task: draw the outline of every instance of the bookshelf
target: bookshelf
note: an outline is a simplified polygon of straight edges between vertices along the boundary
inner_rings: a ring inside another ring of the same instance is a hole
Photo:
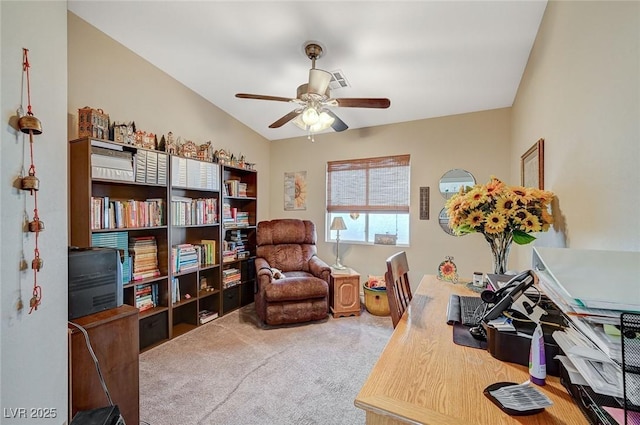
[[[257,209],[257,172],[227,165],[222,165],[222,186],[223,194],[222,217],[222,243],[223,261],[222,270],[223,276],[231,271],[234,279],[230,285],[223,289],[223,314],[254,301],[255,275],[254,261],[256,250]],[[224,252],[235,252],[233,256],[225,258]]]
[[[171,248],[170,257],[172,273],[171,282],[171,336],[175,337],[189,331],[202,324],[201,317],[205,312],[220,315],[220,270],[218,250],[220,246],[220,168],[218,164],[179,157],[171,156],[170,213],[171,220],[170,231]]]
[[[257,171],[182,157],[99,139],[81,138],[69,142],[70,245],[82,247],[105,246],[119,249],[123,257],[123,303],[139,308],[139,348],[143,351],[182,334],[253,301],[257,193]],[[230,269],[236,269],[240,277],[225,289],[224,281]],[[234,181],[231,195],[226,180]],[[225,248],[230,252],[225,261]]]

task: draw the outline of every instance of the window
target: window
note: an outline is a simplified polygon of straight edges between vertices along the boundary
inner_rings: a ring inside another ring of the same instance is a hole
[[[327,240],[335,240],[336,232],[328,230],[333,218],[339,216],[344,219],[347,229],[340,232],[340,239],[344,241],[374,244],[376,234],[397,236],[396,244],[409,245],[409,195],[410,155],[393,156],[328,162],[327,167]]]

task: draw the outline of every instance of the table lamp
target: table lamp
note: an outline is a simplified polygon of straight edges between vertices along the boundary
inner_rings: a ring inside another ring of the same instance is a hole
[[[336,260],[334,265],[332,265],[333,268],[342,270],[347,268],[340,263],[339,252],[340,230],[346,230],[347,228],[342,217],[334,217],[330,226],[330,230],[337,230],[336,239]]]

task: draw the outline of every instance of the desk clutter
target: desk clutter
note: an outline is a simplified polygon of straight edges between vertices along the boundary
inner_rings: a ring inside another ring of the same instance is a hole
[[[516,278],[512,276],[487,275],[489,290],[501,295],[489,300],[484,292],[479,298],[451,294],[447,311],[447,323],[453,326],[453,339],[456,344],[487,349],[494,358],[507,362],[524,365],[531,364],[532,342],[537,331],[542,334],[540,351],[544,356],[541,361],[549,375],[559,376],[562,384],[591,423],[600,424],[640,424],[640,293],[637,286],[637,279],[640,274],[640,252],[617,252],[534,247],[533,264],[537,290],[532,292],[533,286],[516,294],[506,292]],[[469,343],[469,338],[462,336],[465,329],[479,340],[486,338],[486,344]],[[474,325],[481,325],[484,332],[474,335]],[[501,409],[510,414],[496,399],[485,392]],[[502,307],[494,314],[489,313],[502,303]],[[472,305],[469,309],[464,308],[465,303]],[[535,314],[538,307],[542,314]]]

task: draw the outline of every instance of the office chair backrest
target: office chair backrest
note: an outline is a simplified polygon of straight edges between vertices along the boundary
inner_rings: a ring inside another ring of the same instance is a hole
[[[409,268],[405,252],[402,251],[393,255],[386,260],[387,267],[387,271],[385,275],[386,284],[386,288],[393,326],[395,328],[412,298],[412,294],[408,276]]]

